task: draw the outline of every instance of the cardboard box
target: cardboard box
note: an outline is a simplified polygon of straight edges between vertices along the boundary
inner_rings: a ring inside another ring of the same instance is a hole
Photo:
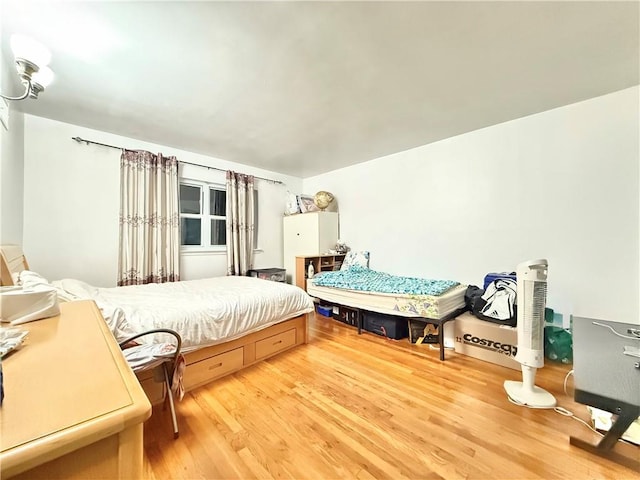
[[[459,353],[517,370],[521,370],[521,364],[514,359],[517,351],[517,329],[513,327],[503,326],[487,321],[479,319],[467,312],[455,319],[455,352]]]
[[[408,322],[409,330],[409,339],[411,343],[419,343],[417,344],[428,343],[435,344],[439,343],[438,329],[440,326],[428,322],[424,320],[409,318]]]
[[[427,321],[413,318],[409,318],[408,322],[409,326],[409,339],[411,343],[426,344],[438,344],[438,328],[444,328],[443,332],[444,348],[450,349],[454,349],[454,340],[455,334],[454,325],[455,321],[451,321],[445,322],[444,326],[440,325],[436,325]]]

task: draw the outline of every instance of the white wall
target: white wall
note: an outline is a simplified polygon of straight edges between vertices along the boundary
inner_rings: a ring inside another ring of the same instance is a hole
[[[285,182],[286,186],[256,180],[259,193],[259,246],[261,251],[256,254],[254,263],[256,268],[282,266],[282,222],[286,190],[299,191],[302,183],[300,179],[189,152],[34,116],[25,115],[24,179],[24,248],[31,267],[50,279],[77,278],[97,286],[114,286],[117,274],[119,191],[119,163],[120,151],[93,145],[79,144],[70,138],[76,136],[103,143],[134,149],[142,149],[176,156],[179,160],[233,170]],[[192,279],[226,274],[226,254],[204,254],[182,255],[181,279]],[[183,176],[224,182],[224,173],[201,168],[184,166]]]
[[[7,131],[0,123],[0,244],[21,244],[23,239],[23,169],[24,161],[23,150],[24,138],[23,123],[24,117],[22,113],[15,110],[15,104],[9,101],[9,127]],[[2,34],[0,21],[0,92],[6,95],[16,95],[20,89],[13,90],[17,77],[12,59],[5,58],[2,47]]]
[[[22,244],[23,240],[23,182],[24,160],[23,143],[24,133],[24,115],[10,106],[9,126],[8,132],[0,125],[0,244]]]
[[[513,270],[520,261],[546,257],[549,262],[548,306],[566,314],[639,323],[639,300],[639,87],[633,88],[504,123],[304,180],[303,191],[327,190],[335,194],[340,206],[340,236],[353,249],[371,251],[371,268],[393,273],[454,280],[481,286],[485,272]]]

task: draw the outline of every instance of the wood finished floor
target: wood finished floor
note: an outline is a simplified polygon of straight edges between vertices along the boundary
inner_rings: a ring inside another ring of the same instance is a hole
[[[439,362],[438,351],[427,345],[412,345],[407,341],[392,341],[368,333],[358,336],[355,329],[318,315],[310,323],[310,343],[188,393],[177,405],[180,438],[173,440],[168,412],[157,406],[151,419],[145,424],[145,478],[154,479],[275,478],[313,479],[432,478],[522,479],[527,478],[614,479],[640,478],[639,473],[569,445],[570,434],[593,440],[588,429],[575,420],[549,410],[533,410],[509,404],[503,390],[504,379],[520,380],[520,372],[446,351],[446,362]],[[571,366],[548,364],[538,372],[536,384],[555,394],[558,404],[585,418],[585,407],[575,403],[563,392],[563,381]],[[571,378],[567,384],[571,394]]]

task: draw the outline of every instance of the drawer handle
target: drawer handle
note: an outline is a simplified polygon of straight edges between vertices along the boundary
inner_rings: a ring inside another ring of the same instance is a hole
[[[209,367],[209,370],[212,370],[220,367],[224,364],[221,362],[217,364]]]
[[[279,340],[274,343],[273,344],[274,346],[278,344],[282,343],[282,340]]]

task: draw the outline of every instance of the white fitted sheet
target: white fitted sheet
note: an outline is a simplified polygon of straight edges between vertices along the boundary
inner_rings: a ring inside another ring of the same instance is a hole
[[[93,299],[101,309],[111,329],[119,340],[131,334],[157,328],[170,328],[182,335],[184,351],[228,341],[259,330],[291,318],[313,311],[313,301],[301,288],[292,285],[249,277],[229,276],[186,281],[107,288],[98,288],[78,280],[68,279],[52,282],[57,287],[79,299]],[[171,341],[172,337],[163,334],[145,336],[139,340],[146,343]]]
[[[381,313],[409,317],[418,317],[436,319],[440,319],[465,306],[464,296],[467,288],[467,285],[458,285],[450,289],[440,296],[424,295],[414,295],[392,294],[317,286],[310,280],[307,284],[307,291],[311,296],[334,303]]]

